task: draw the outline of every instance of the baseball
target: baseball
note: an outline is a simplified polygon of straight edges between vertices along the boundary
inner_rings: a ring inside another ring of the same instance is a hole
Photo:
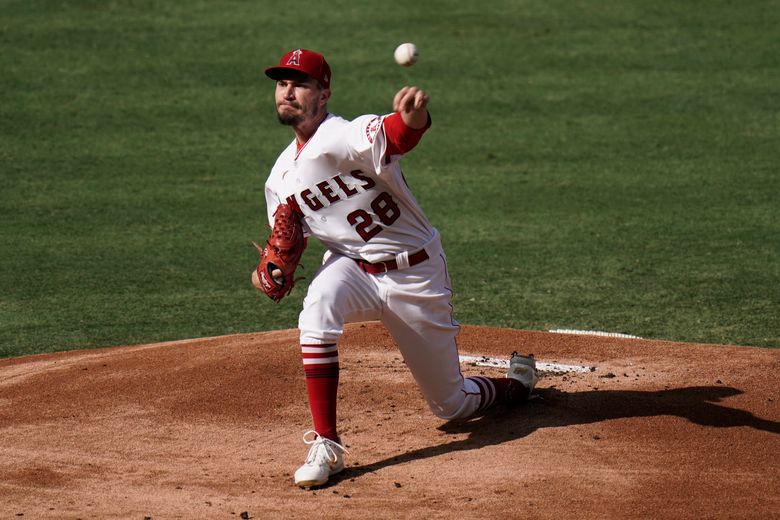
[[[412,65],[417,61],[419,54],[416,46],[412,43],[402,43],[394,50],[394,57],[397,64],[401,66],[408,67]]]

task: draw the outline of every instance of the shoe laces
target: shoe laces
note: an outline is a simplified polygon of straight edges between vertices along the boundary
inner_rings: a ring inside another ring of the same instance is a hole
[[[303,442],[311,446],[306,459],[306,464],[315,462],[319,454],[323,453],[326,460],[331,463],[336,463],[338,460],[338,456],[335,450],[337,449],[344,453],[349,454],[348,450],[339,443],[327,438],[320,436],[315,430],[309,430],[303,434]],[[314,436],[310,441],[308,438],[312,433]]]

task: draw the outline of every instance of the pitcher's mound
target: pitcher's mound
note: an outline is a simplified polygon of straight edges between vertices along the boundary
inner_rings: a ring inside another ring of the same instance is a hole
[[[537,398],[515,409],[495,408],[489,415],[461,424],[445,424],[430,413],[386,330],[376,322],[350,326],[340,344],[341,378],[339,412],[342,439],[348,448],[347,469],[328,486],[312,491],[300,490],[292,484],[292,474],[308,452],[300,437],[310,424],[296,331],[281,331],[0,360],[0,518],[334,518],[349,515],[365,518],[777,518],[780,514],[780,418],[778,382],[780,350],[675,343],[627,338],[464,327],[459,340],[464,375],[502,376],[504,370],[489,365],[515,351],[534,354],[544,368]]]

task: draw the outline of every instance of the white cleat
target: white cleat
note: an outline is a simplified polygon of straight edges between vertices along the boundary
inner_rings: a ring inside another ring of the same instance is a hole
[[[296,471],[294,476],[295,484],[303,488],[323,485],[327,482],[330,476],[338,473],[344,469],[343,454],[348,452],[341,444],[320,436],[317,432],[310,430],[303,434],[303,442],[311,446],[304,464]],[[313,433],[315,437],[311,440],[306,439]]]
[[[506,377],[517,381],[527,390],[521,398],[529,398],[539,380],[536,372],[536,363],[533,355],[526,356],[520,355],[514,351],[510,359],[508,372]]]

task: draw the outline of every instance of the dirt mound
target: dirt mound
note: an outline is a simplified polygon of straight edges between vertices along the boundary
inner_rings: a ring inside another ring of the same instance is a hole
[[[310,425],[296,331],[281,331],[0,360],[0,518],[333,518],[356,512],[370,518],[426,517],[433,518],[768,518],[780,516],[780,416],[778,388],[780,350],[692,344],[464,326],[459,339],[461,354],[505,359],[512,350],[535,354],[540,362],[586,368],[582,371],[547,370],[538,387],[540,398],[514,409],[496,408],[490,414],[465,423],[447,425],[428,411],[392,340],[380,324],[367,323],[349,327],[340,345],[341,377],[339,412],[342,438],[350,451],[345,472],[325,488],[306,492],[292,485],[292,474],[307,453],[300,437]],[[501,368],[463,363],[463,374],[501,375]]]

